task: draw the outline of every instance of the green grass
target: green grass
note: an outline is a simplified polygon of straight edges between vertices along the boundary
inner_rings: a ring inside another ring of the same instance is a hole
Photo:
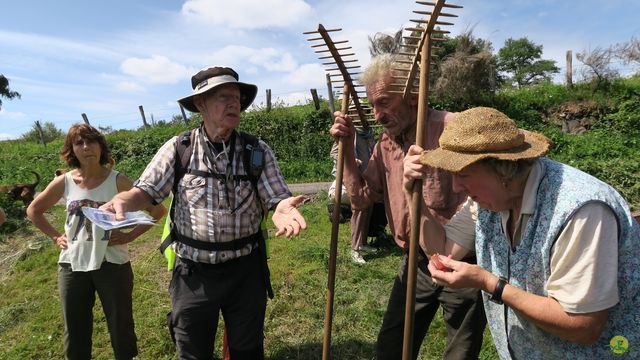
[[[268,302],[265,324],[265,350],[267,359],[321,359],[329,248],[331,229],[326,210],[327,197],[325,192],[301,209],[310,227],[298,238],[271,238],[268,242],[275,298]],[[0,290],[0,358],[10,360],[63,358],[63,328],[56,283],[56,266],[58,251],[52,245],[36,251],[25,251],[2,277]],[[373,359],[377,331],[381,324],[389,292],[401,258],[399,249],[388,249],[369,258],[364,267],[351,264],[349,257],[349,228],[347,223],[340,227],[335,291],[331,354],[334,359]],[[167,288],[170,275],[166,270],[164,259],[156,249],[162,228],[158,226],[130,245],[135,278],[134,297],[134,315],[140,353],[138,359],[175,359],[174,349],[166,328],[166,314],[171,309]],[[439,314],[434,321],[422,347],[419,359],[440,359],[446,342],[446,329]],[[113,359],[104,316],[98,300],[94,313],[93,358],[98,359]],[[15,249],[25,246],[28,240],[40,236],[33,228],[27,228],[14,234],[1,245]],[[497,359],[489,333],[485,330],[485,339],[481,359]],[[62,226],[64,216],[62,207],[54,207],[49,215],[52,223]],[[220,345],[218,340],[217,349],[219,357]]]

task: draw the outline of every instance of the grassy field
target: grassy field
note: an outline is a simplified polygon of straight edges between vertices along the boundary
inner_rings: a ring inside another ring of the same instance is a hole
[[[321,359],[329,245],[331,228],[326,210],[326,192],[317,196],[301,209],[310,227],[298,239],[274,238],[269,239],[270,262],[275,298],[268,303],[265,327],[265,346],[267,359]],[[49,244],[38,250],[29,250],[27,244],[36,245],[43,236],[30,226],[1,241],[0,306],[0,359],[58,359],[63,357],[63,329],[56,283],[56,265],[58,250]],[[387,299],[402,253],[396,248],[387,249],[368,258],[364,266],[354,265],[349,258],[349,224],[343,224],[340,228],[331,352],[333,359],[373,359],[377,332],[381,323]],[[167,289],[170,273],[166,271],[166,263],[156,248],[162,227],[158,226],[130,245],[135,278],[134,301],[134,314],[140,354],[138,359],[172,359],[176,356],[165,325],[170,305]],[[93,359],[113,359],[104,316],[98,300],[94,313]],[[433,323],[422,347],[419,359],[440,359],[446,340],[446,329],[439,314]],[[481,355],[482,359],[497,359],[488,331],[485,331],[485,341]],[[56,206],[49,214],[51,221],[61,227],[64,220],[63,207]],[[219,357],[220,344],[218,340],[217,349]]]

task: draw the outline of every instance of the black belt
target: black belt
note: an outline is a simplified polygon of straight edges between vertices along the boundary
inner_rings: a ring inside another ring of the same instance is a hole
[[[179,242],[198,249],[213,251],[235,251],[243,248],[249,244],[258,244],[258,248],[253,250],[261,252],[261,260],[264,280],[268,295],[271,300],[274,296],[270,278],[270,271],[268,266],[267,259],[265,236],[263,234],[261,229],[257,232],[249,236],[227,242],[220,242],[216,243],[200,241],[181,235],[176,231],[172,231],[170,236],[167,237],[161,246],[161,253],[173,241]]]
[[[207,242],[198,240],[184,236],[176,231],[173,231],[171,235],[176,237],[172,240],[178,242],[179,242],[194,248],[211,251],[236,251],[245,247],[246,245],[251,244],[259,243],[260,239],[262,235],[260,231],[256,233],[246,237],[226,242]]]

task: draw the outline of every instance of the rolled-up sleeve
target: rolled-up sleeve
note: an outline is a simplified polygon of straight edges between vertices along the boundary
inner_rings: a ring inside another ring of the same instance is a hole
[[[134,186],[142,190],[152,197],[154,203],[161,203],[164,199],[170,195],[173,186],[175,155],[175,144],[177,136],[168,141],[158,150],[137,181],[135,181]]]

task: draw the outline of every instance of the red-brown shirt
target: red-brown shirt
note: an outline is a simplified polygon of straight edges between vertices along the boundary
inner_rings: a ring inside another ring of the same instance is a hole
[[[384,201],[387,218],[391,231],[398,246],[404,249],[408,248],[410,236],[410,204],[403,191],[403,160],[410,146],[415,143],[416,126],[412,126],[409,131],[393,140],[385,131],[375,147],[367,168],[362,176],[354,178],[345,177],[345,185],[349,192],[352,206],[356,209],[365,208],[374,202]],[[452,177],[449,172],[429,167],[423,183],[423,199],[421,207],[421,229],[426,222],[425,210],[429,209],[443,223],[450,219],[466,198],[465,194],[452,192]],[[430,109],[427,124],[425,150],[438,148],[439,144],[439,139],[445,124],[455,118],[455,113],[444,112]],[[421,230],[420,245],[427,253],[432,247],[426,243]]]

